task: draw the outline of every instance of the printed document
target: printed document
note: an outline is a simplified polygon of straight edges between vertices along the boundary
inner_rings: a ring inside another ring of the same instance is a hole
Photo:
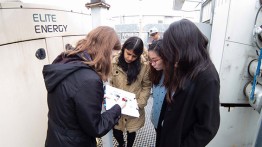
[[[126,105],[122,110],[122,114],[131,116],[135,117],[139,117],[138,104],[137,105],[136,95],[133,93],[126,91],[123,90],[118,88],[113,87],[109,85],[105,85],[105,92],[104,96],[106,105],[106,110],[110,109],[111,107],[115,105],[117,100],[119,99],[123,99],[127,101],[126,104]]]

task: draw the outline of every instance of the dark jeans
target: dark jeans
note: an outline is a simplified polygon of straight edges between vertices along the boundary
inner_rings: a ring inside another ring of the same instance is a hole
[[[113,129],[113,134],[119,145],[119,147],[123,147],[125,145],[123,133],[121,130]],[[129,133],[127,130],[127,147],[132,147],[135,140],[136,134],[136,132]]]

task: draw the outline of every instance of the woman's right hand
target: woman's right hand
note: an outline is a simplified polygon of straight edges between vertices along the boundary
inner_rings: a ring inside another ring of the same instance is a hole
[[[117,103],[121,108],[122,110],[126,105],[127,101],[123,98],[122,99],[120,98],[116,101],[116,105]]]

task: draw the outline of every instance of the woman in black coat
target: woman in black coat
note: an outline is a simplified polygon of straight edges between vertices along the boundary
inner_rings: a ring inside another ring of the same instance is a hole
[[[44,78],[48,94],[48,106],[49,110],[48,117],[48,125],[47,136],[45,144],[46,147],[96,147],[96,137],[101,137],[107,133],[119,120],[121,113],[121,108],[126,104],[122,100],[118,101],[117,104],[107,111],[101,114],[103,100],[104,96],[103,81],[106,81],[111,70],[111,54],[113,49],[120,49],[120,43],[116,33],[111,27],[101,26],[91,31],[84,39],[79,41],[75,49],[64,52],[56,58],[52,64],[44,66],[43,71]]]
[[[164,57],[162,58],[164,62],[164,84],[167,89],[166,102],[167,100],[166,108],[164,112],[164,117],[162,121],[162,125],[160,147],[205,147],[214,137],[218,131],[220,122],[219,101],[220,83],[219,76],[209,56],[207,48],[208,41],[204,35],[200,31],[195,24],[188,20],[184,19],[179,21],[172,23],[164,33],[163,43],[164,45],[163,51]]]

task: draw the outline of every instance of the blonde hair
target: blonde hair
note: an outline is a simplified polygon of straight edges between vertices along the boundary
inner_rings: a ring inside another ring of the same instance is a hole
[[[85,38],[79,41],[78,42],[75,49],[67,52],[68,55],[74,55],[81,52],[85,51],[90,55],[91,59],[92,60],[85,59],[83,62],[91,67],[96,71],[103,81],[107,81],[109,75],[111,71],[111,58],[112,50],[119,50],[121,49],[121,45],[118,37],[114,29],[110,27],[106,26],[100,26],[90,31]]]

